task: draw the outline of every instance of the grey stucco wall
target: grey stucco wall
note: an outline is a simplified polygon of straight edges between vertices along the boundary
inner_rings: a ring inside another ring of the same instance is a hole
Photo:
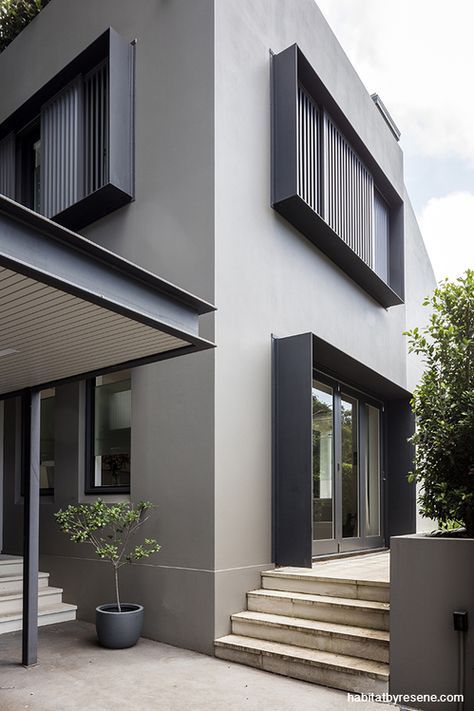
[[[384,310],[270,207],[271,165],[269,51],[277,53],[296,41],[396,188],[404,194],[401,151],[313,0],[263,0],[259,2],[230,0],[216,4],[216,303],[220,306],[216,318],[216,450],[216,632],[228,630],[228,614],[243,605],[250,577],[258,586],[258,570],[271,562],[271,367],[270,335],[282,336],[311,331],[403,387],[414,378],[407,373],[406,343],[402,333],[406,329],[407,311],[404,305]],[[408,300],[414,300],[431,289],[432,275],[418,229],[408,209],[406,217]],[[233,579],[233,600],[227,594],[226,577]],[[244,443],[237,452],[235,441]],[[230,602],[239,602],[231,611]]]
[[[0,57],[0,121],[5,118],[109,26],[131,41],[136,37],[136,201],[84,229],[84,235],[209,301],[214,301],[214,119],[213,89],[214,35],[212,0],[140,0],[140,4],[119,0],[53,0]],[[214,531],[213,380],[214,354],[208,352],[139,369],[133,373],[132,454],[132,500],[148,499],[159,505],[150,533],[157,536],[163,548],[158,557],[131,571],[124,571],[124,595],[130,599],[140,598],[147,603],[145,634],[172,643],[210,653],[214,634]],[[78,603],[80,616],[92,620],[94,607],[112,594],[108,572],[81,547],[69,545],[56,530],[51,514],[61,506],[83,497],[83,412],[77,385],[58,392],[59,419],[57,435],[58,451],[54,501],[42,499],[40,541],[43,567],[51,572],[53,583],[65,589],[65,600]],[[21,539],[21,501],[10,480],[5,489],[5,549],[18,553]],[[201,320],[201,335],[213,339],[213,315]],[[9,458],[15,446],[10,427]]]
[[[269,50],[277,52],[297,42],[399,192],[403,192],[402,153],[313,0],[180,0],[141,0],[140,6],[123,0],[54,0],[0,57],[1,121],[109,25],[129,39],[137,37],[136,118],[136,201],[87,228],[85,235],[218,305],[217,315],[203,318],[202,335],[217,341],[218,350],[135,370],[133,374],[132,458],[133,468],[132,499],[148,498],[160,506],[150,530],[164,547],[156,559],[124,574],[125,597],[140,597],[148,605],[145,635],[210,653],[214,637],[229,631],[229,614],[245,607],[245,592],[259,584],[259,571],[271,565],[271,465],[270,336],[311,331],[405,388],[409,380],[404,337],[408,313],[404,305],[385,310],[270,208],[270,111]],[[66,424],[58,425],[63,446],[58,453],[57,485],[53,502],[42,502],[42,565],[52,573],[52,582],[65,588],[65,600],[79,603],[81,616],[90,619],[110,582],[103,564],[92,560],[84,550],[70,547],[55,529],[50,515],[56,508],[83,496],[81,386],[69,386],[59,397]],[[407,212],[407,285],[410,301],[425,290],[431,278],[420,238]],[[5,529],[10,550],[19,545],[19,499],[10,482],[6,488]],[[10,425],[9,458],[16,447]]]
[[[472,619],[474,615],[474,539],[443,539],[418,536],[394,537],[391,542],[390,692],[396,694],[458,694],[458,634],[453,628],[452,612],[459,610],[467,610],[471,626],[466,635],[466,680],[464,709],[474,708],[474,635],[472,629]],[[428,701],[416,703],[416,707],[428,711],[436,709],[458,709],[457,703],[436,703]]]

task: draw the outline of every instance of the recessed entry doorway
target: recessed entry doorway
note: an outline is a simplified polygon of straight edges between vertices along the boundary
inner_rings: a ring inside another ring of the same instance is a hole
[[[382,439],[384,407],[383,403],[315,371],[312,388],[313,506],[313,539],[312,550],[313,556],[382,547],[384,543],[383,530],[383,455]]]

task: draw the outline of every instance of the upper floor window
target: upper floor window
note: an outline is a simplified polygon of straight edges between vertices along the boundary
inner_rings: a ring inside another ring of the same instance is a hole
[[[129,370],[96,377],[86,382],[86,492],[91,493],[126,493],[130,492],[131,438],[131,378]]]
[[[109,29],[32,97],[0,126],[0,191],[48,217],[74,229],[79,229],[92,221],[129,202],[133,196],[133,47],[113,31]]]
[[[361,141],[297,46],[295,45],[273,57],[273,207],[286,218],[385,307],[402,303],[404,290],[403,259],[403,201]]]

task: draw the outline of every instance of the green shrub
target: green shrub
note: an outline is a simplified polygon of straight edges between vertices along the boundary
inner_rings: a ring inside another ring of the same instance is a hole
[[[426,328],[408,331],[410,351],[421,355],[425,365],[425,371],[413,395],[412,406],[416,419],[416,431],[412,440],[416,447],[414,471],[410,475],[410,480],[422,484],[419,502],[423,514],[438,521],[444,528],[456,522],[465,526],[468,537],[474,537],[474,270],[469,270],[454,282],[442,281],[431,298],[425,300],[424,305],[431,306],[432,314]]]
[[[143,544],[135,544],[133,538],[137,531],[150,516],[146,513],[154,507],[150,502],[141,502],[135,506],[128,503],[120,503],[108,505],[99,499],[93,504],[69,505],[65,510],[61,510],[54,515],[62,531],[67,534],[72,542],[90,544],[99,558],[107,561],[113,566],[114,572],[116,598],[118,611],[121,611],[119,588],[118,572],[121,567],[152,555],[160,550],[160,546],[155,539],[145,538]]]
[[[49,0],[0,0],[0,52],[4,50],[13,40],[49,2]]]

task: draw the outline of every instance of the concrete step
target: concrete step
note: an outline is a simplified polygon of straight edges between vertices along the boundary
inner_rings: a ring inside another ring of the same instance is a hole
[[[389,668],[387,664],[375,661],[364,660],[359,658],[252,638],[238,635],[229,635],[215,641],[215,652],[217,657],[302,680],[356,693],[368,693],[372,692],[381,694],[388,691]]]
[[[384,631],[312,620],[258,612],[247,611],[232,615],[232,634],[239,636],[252,638],[323,651],[331,653],[387,663],[389,659],[389,633]]]
[[[0,577],[0,596],[3,594],[8,594],[21,593],[23,588],[23,575],[5,575]],[[49,573],[40,572],[38,578],[38,587],[41,588],[47,587],[49,583]]]
[[[343,598],[294,592],[264,589],[247,592],[247,605],[249,611],[320,621],[385,631],[389,631],[389,604],[382,602]]]
[[[326,577],[316,573],[311,569],[285,567],[263,572],[261,576],[262,580],[262,587],[266,589],[304,593],[381,602],[389,602],[390,588],[389,583],[377,580],[366,580],[346,578],[341,578],[330,576]]]
[[[10,556],[2,555],[0,558],[0,577],[7,576],[22,575],[23,571],[23,558],[15,556]]]
[[[50,587],[46,587],[38,588],[38,609],[40,610],[54,606],[61,603],[63,590],[60,588]],[[22,613],[23,597],[22,593],[15,593],[13,594],[4,594],[0,595],[0,615],[12,613]]]
[[[77,606],[65,603],[58,603],[45,608],[38,611],[38,626],[43,626],[62,622],[71,621],[76,619],[76,614]],[[0,614],[0,634],[10,633],[8,632],[18,631],[22,629],[22,612],[10,612],[12,613]]]

